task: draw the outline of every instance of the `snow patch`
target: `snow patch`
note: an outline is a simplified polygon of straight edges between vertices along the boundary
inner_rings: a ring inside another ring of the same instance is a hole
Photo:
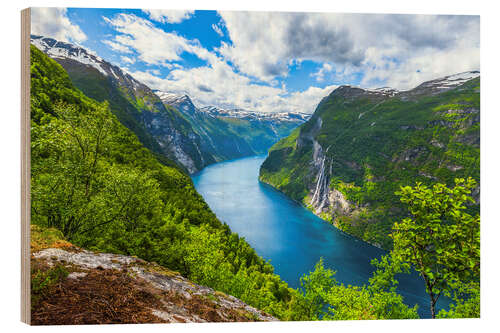
[[[102,62],[102,58],[92,54],[83,48],[75,46],[71,44],[57,41],[50,38],[32,36],[31,43],[51,57],[53,58],[66,59],[71,59],[92,67],[96,69],[105,76],[109,75],[101,66]]]

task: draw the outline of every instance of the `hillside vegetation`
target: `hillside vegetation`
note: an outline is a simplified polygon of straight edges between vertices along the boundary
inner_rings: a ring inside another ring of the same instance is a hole
[[[100,103],[87,97],[74,87],[63,68],[36,48],[31,46],[31,60],[32,132],[31,136],[32,168],[31,172],[32,224],[60,230],[67,240],[85,249],[136,256],[172,269],[196,282],[238,297],[250,304],[282,318],[290,318],[291,306],[299,295],[273,274],[273,267],[256,254],[246,241],[230,231],[229,227],[218,220],[194,188],[189,176],[168,159],[163,158],[162,163],[140,143],[136,136],[119,122],[109,109],[107,103]]]
[[[31,206],[32,238],[32,314],[36,323],[94,323],[175,321],[179,308],[163,304],[161,300],[177,302],[191,312],[184,320],[204,321],[229,320],[273,320],[267,314],[282,320],[369,319],[389,319],[418,318],[417,306],[409,307],[397,290],[394,274],[408,268],[390,264],[387,258],[372,262],[378,268],[366,286],[345,286],[335,280],[334,271],[324,268],[321,259],[311,274],[301,277],[301,289],[292,289],[275,274],[270,263],[266,262],[241,238],[218,220],[195,189],[186,171],[170,159],[154,154],[142,144],[134,133],[120,122],[110,109],[107,101],[99,102],[86,96],[74,86],[66,71],[56,62],[32,45],[31,50]],[[470,274],[455,273],[465,264],[479,270],[475,255],[471,263],[463,261],[469,257],[460,254],[462,244],[453,243],[470,236],[467,230],[474,230],[473,239],[477,240],[479,219],[469,215],[469,228],[462,230],[461,224],[449,226],[459,237],[446,241],[441,248],[452,266],[445,275],[458,280],[449,288],[459,286],[461,294],[456,297],[457,306],[441,316],[478,316],[478,296],[473,303],[458,297],[465,293],[479,295],[474,280],[469,285]],[[195,283],[193,296],[166,294],[135,277],[151,278],[153,282],[168,280],[174,284],[189,286]],[[259,310],[237,309],[220,312],[219,302],[229,305],[228,301],[238,308],[245,303]],[[400,241],[402,248],[392,256],[405,261],[406,242]],[[89,308],[84,306],[90,294],[95,295]],[[479,254],[475,243],[467,249],[472,253]],[[401,226],[412,231],[412,220]],[[470,201],[463,190],[459,199]],[[434,267],[423,267],[423,271],[433,273]],[[205,290],[211,289],[199,296],[195,289]],[[159,310],[153,315],[146,307]],[[446,214],[456,215],[455,211],[444,210]],[[288,146],[286,139],[278,145]],[[301,130],[293,133],[299,139]],[[217,291],[239,298],[218,294]]]
[[[183,277],[178,273],[156,264],[133,257],[107,253],[96,253],[79,248],[64,240],[62,233],[55,228],[42,228],[33,224],[31,228],[32,237],[31,246],[33,255],[31,260],[32,288],[31,296],[33,312],[31,318],[31,323],[37,325],[135,323],[210,322],[243,321],[272,321],[276,319],[253,308],[233,297],[206,287],[197,285]]]
[[[389,236],[393,223],[408,214],[395,194],[401,186],[413,185],[417,181],[427,184],[438,182],[453,186],[454,179],[471,177],[479,183],[480,177],[479,135],[480,131],[480,78],[475,78],[453,89],[441,91],[440,81],[427,83],[407,92],[391,94],[345,86],[339,87],[321,102],[310,120],[271,148],[269,154],[260,171],[260,179],[278,189],[311,209],[318,215],[331,222],[344,231],[389,250],[393,245]],[[473,191],[473,196],[479,203],[479,185]],[[469,205],[472,211],[479,212],[479,205]]]

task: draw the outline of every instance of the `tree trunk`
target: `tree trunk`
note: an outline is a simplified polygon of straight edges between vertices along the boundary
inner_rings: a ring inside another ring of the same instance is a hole
[[[440,293],[436,295],[433,293],[430,294],[431,300],[430,304],[431,306],[431,313],[432,319],[436,319],[435,306],[436,305],[437,301],[438,300],[441,293]]]
[[[435,319],[435,301],[431,299],[431,313],[432,319]]]

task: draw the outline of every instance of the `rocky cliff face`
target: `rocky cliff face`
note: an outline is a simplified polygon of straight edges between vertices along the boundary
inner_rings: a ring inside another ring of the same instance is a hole
[[[146,147],[175,161],[190,173],[193,173],[216,160],[201,149],[200,138],[193,130],[188,121],[171,107],[166,106],[161,100],[150,88],[116,66],[93,54],[84,48],[45,37],[31,35],[32,44],[59,63],[68,73],[74,85],[89,97],[101,102],[107,100],[112,111],[125,126],[132,130]]]
[[[189,173],[195,173],[207,165],[223,160],[265,153],[269,147],[307,119],[308,115],[295,113],[265,114],[242,110],[225,110],[217,107],[197,108],[187,95],[179,95],[157,91],[153,92],[149,87],[134,78],[129,74],[84,48],[50,38],[32,35],[31,43],[59,63],[68,73],[74,85],[89,97],[101,102],[108,101],[111,109],[121,122],[136,134],[141,142],[148,148],[175,161]]]
[[[200,137],[200,150],[207,153],[216,161],[231,159],[265,153],[271,146],[281,138],[288,135],[293,129],[308,119],[308,115],[296,113],[261,113],[237,109],[227,110],[215,107],[209,107],[197,108],[189,96],[159,91],[155,91],[167,107],[173,107],[182,114],[192,127],[194,133]]]
[[[414,185],[417,180],[424,183],[443,182],[451,185],[456,177],[472,177],[479,181],[479,135],[480,113],[478,72],[467,72],[427,82],[409,91],[399,92],[388,88],[376,89],[364,89],[348,86],[341,86],[321,101],[311,119],[292,135],[273,146],[261,169],[261,179],[301,202],[316,214],[330,221],[341,229],[381,247],[390,248],[389,233],[393,222],[401,218],[405,210],[394,193],[402,185]],[[473,193],[479,203],[479,186]]]
[[[32,324],[37,325],[129,323],[174,323],[260,321],[276,321],[277,319],[244,303],[235,297],[195,284],[176,273],[158,265],[144,261],[134,257],[105,253],[96,253],[75,247],[68,243],[59,243],[57,247],[39,250],[32,254],[32,270],[48,272],[64,271],[57,284],[43,294],[32,307]]]

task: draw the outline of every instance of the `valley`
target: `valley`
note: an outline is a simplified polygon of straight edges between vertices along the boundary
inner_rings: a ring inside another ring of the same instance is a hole
[[[195,106],[189,96],[159,91],[154,91],[118,67],[93,54],[88,50],[71,44],[40,36],[31,36],[32,43],[59,63],[67,72],[73,84],[87,96],[100,102],[107,101],[111,110],[124,125],[131,130],[148,149],[175,162],[190,173],[198,171],[207,165],[229,159],[265,153],[270,146],[290,133],[292,129],[299,125],[309,118],[308,114],[286,113],[272,116],[244,110],[232,111],[209,106],[200,108]]]
[[[425,82],[413,89],[401,92],[391,88],[365,89],[346,85],[338,87],[322,99],[313,114],[298,112],[264,112],[195,104],[196,96],[151,89],[120,68],[81,47],[32,34],[31,60],[32,222],[44,236],[56,232],[60,242],[70,242],[83,251],[134,257],[173,272],[186,284],[195,283],[197,289],[209,288],[203,303],[211,314],[218,306],[216,296],[234,303],[229,312],[219,313],[217,318],[242,320],[399,319],[436,317],[427,307],[426,284],[410,265],[389,259],[393,245],[392,231],[396,223],[412,216],[396,192],[417,182],[431,186],[437,181],[451,187],[456,178],[474,178],[479,185],[480,80],[478,72],[467,72]],[[455,205],[471,216],[479,212],[479,186],[470,181],[472,188],[467,206]],[[436,304],[444,318],[451,313],[452,294],[443,295]],[[52,267],[44,267],[32,277],[52,275]],[[55,282],[67,287],[65,277]],[[479,265],[471,259],[471,271]],[[185,316],[194,322],[196,313]],[[349,303],[353,298],[365,303]],[[475,241],[470,252],[476,254]],[[471,284],[474,291],[476,281],[473,277]],[[163,321],[174,321],[167,315]]]

